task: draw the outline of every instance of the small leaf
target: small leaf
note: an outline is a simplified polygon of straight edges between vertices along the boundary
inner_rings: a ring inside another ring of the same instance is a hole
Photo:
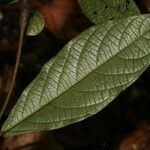
[[[24,91],[3,126],[1,132],[5,134],[5,136],[11,135],[16,135],[31,132],[56,129],[82,120],[100,111],[119,95],[118,94],[129,86],[146,70],[150,63],[150,15],[142,15],[127,18],[119,21],[110,21],[104,24],[97,25],[87,30],[69,42],[57,56],[51,60],[44,66],[39,74],[29,86]]]
[[[120,19],[124,17],[128,17],[133,15],[137,15],[141,13],[140,12],[137,7],[133,1],[134,0],[78,0],[79,3],[83,11],[87,16],[92,21],[96,24],[102,23],[107,21],[110,20],[116,19]]]
[[[27,31],[27,35],[32,36],[34,36],[38,34],[43,30],[44,26],[44,18],[42,14],[38,11],[36,11],[31,18],[29,24]]]

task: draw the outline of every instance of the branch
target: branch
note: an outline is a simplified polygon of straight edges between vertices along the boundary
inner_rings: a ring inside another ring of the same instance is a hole
[[[13,77],[12,78],[10,86],[10,89],[7,96],[1,111],[0,114],[0,119],[1,119],[9,102],[11,95],[12,94],[15,83],[16,78],[18,70],[20,60],[21,54],[23,43],[24,35],[27,25],[29,13],[29,0],[23,0],[21,6],[20,22],[20,32],[19,43],[17,55],[16,60],[14,71]]]

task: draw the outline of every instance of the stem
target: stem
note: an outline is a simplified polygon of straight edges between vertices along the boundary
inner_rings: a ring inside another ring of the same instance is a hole
[[[1,111],[0,114],[0,119],[1,119],[9,102],[11,95],[12,94],[15,83],[16,78],[18,70],[20,60],[21,54],[23,43],[24,35],[26,28],[28,20],[29,12],[29,11],[28,7],[25,6],[28,6],[28,2],[29,4],[28,0],[23,0],[22,3],[21,7],[20,22],[20,32],[19,43],[17,55],[16,60],[14,71],[14,73],[11,81],[10,88],[10,89],[7,96]]]

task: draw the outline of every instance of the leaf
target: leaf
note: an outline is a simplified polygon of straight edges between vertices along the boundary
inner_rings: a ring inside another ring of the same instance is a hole
[[[124,18],[129,16],[136,15],[140,14],[140,12],[135,4],[133,0],[78,0],[79,3],[83,11],[87,16],[90,20],[96,24],[102,23],[107,21],[109,20],[120,19],[124,17]]]
[[[104,24],[97,25],[87,30],[69,42],[57,56],[51,60],[44,66],[39,74],[25,90],[22,94],[3,126],[1,132],[5,134],[5,136],[23,134],[23,133],[39,131],[56,129],[82,120],[90,116],[95,114],[101,110],[117,97],[120,92],[121,92],[133,83],[146,69],[150,63],[150,15],[142,15],[127,18],[119,21],[110,21]]]
[[[43,13],[41,13],[38,11],[36,11],[31,18],[29,22],[29,25],[27,31],[27,35],[32,36],[34,36],[38,34],[43,30],[44,26],[44,18],[42,14]]]

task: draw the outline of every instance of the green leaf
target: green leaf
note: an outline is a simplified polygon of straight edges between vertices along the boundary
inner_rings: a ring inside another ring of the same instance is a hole
[[[90,20],[96,24],[102,23],[107,21],[110,20],[119,19],[127,17],[134,15],[136,15],[140,14],[140,12],[137,7],[133,1],[134,0],[78,0],[79,3],[83,11],[87,16]]]
[[[44,18],[42,14],[43,13],[41,13],[38,11],[36,11],[31,18],[29,22],[29,25],[27,31],[27,35],[32,36],[34,36],[38,34],[43,30],[44,26]]]
[[[104,24],[97,25],[87,30],[69,42],[57,56],[51,60],[44,66],[39,74],[29,86],[25,90],[22,94],[18,102],[13,109],[3,126],[1,132],[7,136],[10,135],[14,135],[31,132],[56,129],[82,120],[90,116],[95,114],[101,110],[117,97],[120,92],[121,92],[129,86],[146,70],[150,63],[150,15],[143,15],[141,16],[137,16],[131,17],[117,21],[110,21]]]

